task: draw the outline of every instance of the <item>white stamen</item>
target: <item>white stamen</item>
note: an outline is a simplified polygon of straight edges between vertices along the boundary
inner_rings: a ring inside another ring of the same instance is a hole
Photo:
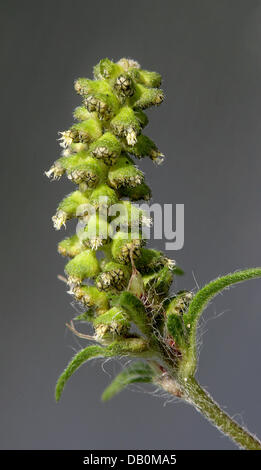
[[[126,138],[128,145],[132,146],[136,144],[137,140],[137,137],[135,132],[132,128],[127,131]]]
[[[72,135],[70,130],[66,131],[60,132],[59,133],[61,136],[58,140],[62,141],[60,143],[61,147],[65,148],[65,149],[72,144],[73,140]]]
[[[66,227],[66,225],[65,223],[67,219],[67,214],[63,211],[58,211],[52,218],[53,223],[54,227],[56,230],[60,230],[62,226]]]

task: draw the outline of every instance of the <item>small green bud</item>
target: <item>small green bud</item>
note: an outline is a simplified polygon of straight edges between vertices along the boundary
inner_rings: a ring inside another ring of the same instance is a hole
[[[70,147],[73,143],[81,143],[86,144],[98,138],[102,135],[102,128],[100,123],[96,118],[91,118],[73,125],[68,131],[60,132],[61,136],[59,140],[61,140],[60,145],[64,148]]]
[[[94,95],[93,94],[89,95],[84,99],[84,103],[89,112],[97,112],[99,119],[109,120],[112,116],[116,114],[119,108],[117,98],[112,94],[104,94],[98,93]]]
[[[102,80],[93,80],[85,78],[79,78],[75,81],[74,85],[76,92],[83,96],[86,96],[92,94],[103,93],[101,94],[111,93],[111,89],[109,84],[106,81]]]
[[[123,106],[116,116],[112,119],[110,124],[113,131],[117,136],[126,138],[128,145],[134,145],[137,140],[137,135],[141,132],[141,127],[139,122],[133,110],[127,106]]]
[[[76,216],[78,206],[84,204],[88,204],[89,201],[83,193],[79,191],[75,191],[68,196],[62,200],[58,207],[56,214],[52,218],[55,229],[58,230],[64,225],[65,226],[66,221]]]
[[[106,312],[109,308],[109,301],[106,293],[98,290],[96,286],[90,286],[82,285],[74,287],[72,292],[76,300],[80,302],[86,307],[90,308],[94,308],[98,315]]]
[[[147,201],[150,200],[151,196],[151,191],[149,187],[143,182],[135,187],[122,187],[120,188],[120,192],[121,196],[124,196],[129,198],[130,200],[135,201],[143,200]]]
[[[137,69],[133,69],[130,73],[133,79],[141,84],[145,85],[147,87],[151,87],[156,88],[160,86],[161,84],[162,78],[160,74],[158,73],[145,70]]]
[[[108,179],[111,186],[117,189],[122,186],[135,187],[143,182],[144,178],[143,174],[134,164],[130,157],[124,155],[118,158],[117,162],[110,169],[108,175]]]
[[[111,222],[112,229],[117,230],[117,228],[138,228],[143,225],[148,227],[152,224],[151,218],[147,216],[145,212],[137,207],[129,201],[120,201],[117,205],[117,210],[119,213]]]
[[[165,259],[162,253],[162,252],[153,249],[141,248],[141,255],[137,260],[136,265],[137,269],[144,273],[154,272],[157,271],[164,266],[165,262]]]
[[[88,143],[93,141],[100,137],[102,134],[102,127],[100,121],[96,119],[92,118],[85,121],[80,122],[72,126],[70,131],[72,132],[73,141],[77,143]]]
[[[148,88],[140,84],[137,84],[135,93],[131,99],[134,107],[134,109],[145,109],[154,105],[158,105],[161,104],[164,98],[163,91],[157,88]]]
[[[96,339],[101,340],[111,340],[115,339],[115,336],[119,336],[123,335],[123,336],[127,334],[130,328],[130,323],[127,315],[124,310],[117,306],[112,308],[105,313],[99,316],[94,320],[93,324],[95,328],[95,335]]]
[[[110,261],[101,267],[103,272],[98,275],[96,279],[96,284],[99,290],[109,291],[110,290],[122,290],[127,284],[129,280],[130,276],[130,268],[124,265]]]
[[[82,251],[85,249],[81,242],[76,234],[72,236],[67,238],[66,238],[59,243],[58,246],[58,251],[62,256],[66,256],[73,257],[77,255]]]
[[[102,79],[111,79],[115,78],[118,74],[122,72],[122,68],[117,64],[113,63],[113,62],[106,58],[107,59],[102,59],[94,68],[94,75],[97,80]]]
[[[84,121],[94,117],[92,113],[90,113],[84,106],[80,106],[76,108],[73,114],[74,119],[81,121]]]
[[[63,155],[65,156],[69,156],[72,154],[70,153],[75,153],[82,152],[87,150],[88,146],[86,143],[75,143],[73,142],[70,146],[70,148],[68,148],[63,151]]]
[[[118,111],[119,107],[119,101],[113,93],[110,84],[103,80],[91,80],[79,78],[75,83],[75,87],[76,91],[84,97],[84,103],[86,107],[90,113],[97,112],[98,117],[101,119],[108,119]]]
[[[96,250],[102,246],[108,243],[110,234],[110,229],[109,225],[106,220],[103,219],[99,214],[95,213],[96,214],[91,215],[85,228],[80,238],[82,243],[87,246],[93,250]]]
[[[137,141],[135,145],[134,146],[130,146],[126,145],[124,147],[127,152],[132,154],[136,156],[137,158],[141,158],[147,156],[148,156],[154,161],[157,163],[164,159],[164,155],[160,152],[152,140],[148,137],[142,134],[137,137]]]
[[[140,64],[138,62],[131,59],[123,58],[121,58],[117,63],[117,65],[121,67],[125,72],[130,71],[130,69],[138,69],[140,68]]]
[[[86,187],[90,188],[94,187],[99,183],[105,180],[107,175],[107,169],[103,162],[99,162],[95,159],[91,157],[87,157],[86,159],[82,160],[76,160],[76,165],[70,165],[70,168],[67,170],[68,178],[77,184],[85,182]]]
[[[65,271],[68,276],[68,283],[73,285],[77,285],[81,283],[85,279],[89,278],[93,278],[97,276],[100,270],[98,261],[95,254],[92,250],[87,249],[79,254],[69,261],[65,267]]]
[[[121,152],[121,145],[117,138],[110,132],[106,132],[90,146],[90,151],[94,157],[101,160],[108,165],[112,165],[116,161],[119,156]]]
[[[124,98],[132,96],[134,93],[134,88],[132,80],[128,74],[122,74],[117,77],[117,78],[114,84],[114,88],[116,92],[119,96]]]
[[[129,263],[131,260],[131,258],[135,259],[140,256],[140,250],[143,244],[144,244],[144,240],[142,240],[141,235],[138,233],[135,234],[123,232],[117,232],[114,237],[112,244],[112,255],[115,260],[124,263]]]
[[[89,199],[90,204],[96,208],[96,209],[101,208],[105,208],[117,203],[118,202],[118,198],[115,191],[106,184],[99,184],[93,191]]]

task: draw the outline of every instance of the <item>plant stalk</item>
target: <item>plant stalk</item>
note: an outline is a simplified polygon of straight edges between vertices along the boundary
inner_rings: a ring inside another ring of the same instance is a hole
[[[180,397],[193,406],[207,419],[224,434],[228,436],[232,440],[241,448],[247,450],[261,450],[261,443],[257,438],[242,427],[226,414],[212,398],[198,383],[193,377],[188,378],[186,382],[177,381],[169,376],[165,376],[158,381],[162,388],[172,395]]]

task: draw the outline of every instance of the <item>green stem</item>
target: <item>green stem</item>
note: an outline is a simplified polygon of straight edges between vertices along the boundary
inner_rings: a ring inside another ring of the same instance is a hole
[[[159,385],[171,394],[183,398],[188,403],[194,406],[207,419],[223,433],[231,439],[241,448],[248,450],[261,450],[261,442],[256,437],[249,433],[246,429],[242,427],[226,414],[204,389],[203,389],[193,377],[188,378],[186,382],[176,381],[168,376],[160,380]]]

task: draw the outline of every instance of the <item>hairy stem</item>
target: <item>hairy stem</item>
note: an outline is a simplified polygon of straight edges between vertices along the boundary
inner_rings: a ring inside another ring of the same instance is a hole
[[[186,382],[180,383],[180,381],[169,377],[170,376],[165,376],[158,382],[164,390],[171,394],[183,398],[188,403],[192,405],[207,419],[223,433],[231,439],[241,448],[248,450],[261,450],[261,442],[244,428],[242,427],[226,414],[212,398],[198,383],[193,377],[188,378]]]

